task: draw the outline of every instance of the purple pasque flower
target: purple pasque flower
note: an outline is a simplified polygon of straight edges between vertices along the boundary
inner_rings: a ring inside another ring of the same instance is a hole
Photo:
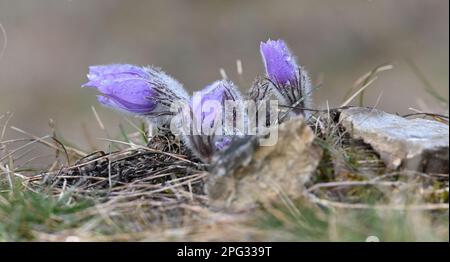
[[[284,85],[296,80],[298,69],[295,59],[289,50],[287,46],[284,41],[280,40],[270,40],[270,39],[266,42],[261,42],[260,47],[260,51],[263,58],[267,74],[270,79],[274,82],[278,84]]]
[[[193,114],[193,117],[198,127],[212,128],[219,123],[224,127],[225,121],[228,119],[225,111],[225,105],[228,101],[230,102],[241,101],[242,99],[241,95],[237,87],[229,80],[219,80],[209,85],[202,90],[194,93],[194,95],[191,99],[190,103]]]
[[[87,76],[89,80],[83,87],[94,87],[101,93],[98,97],[98,101],[102,104],[119,110],[143,116],[152,117],[157,117],[174,114],[170,110],[171,103],[177,100],[188,100],[188,94],[178,82],[159,69],[152,67],[139,67],[134,65],[124,64],[107,65],[91,66]]]
[[[261,42],[260,46],[260,50],[264,63],[268,80],[272,85],[271,91],[277,96],[281,103],[290,106],[294,106],[298,108],[309,107],[311,87],[310,81],[306,71],[301,66],[297,65],[295,57],[292,54],[283,40],[269,40],[266,42]],[[294,114],[299,114],[304,112],[300,109],[293,109]]]
[[[190,120],[186,123],[190,126],[182,132],[182,139],[191,151],[195,155],[204,162],[209,163],[216,152],[224,150],[231,142],[234,133],[233,130],[236,120],[236,108],[228,112],[225,108],[228,102],[239,102],[243,100],[237,87],[230,80],[220,80],[209,85],[199,92],[195,92],[189,103],[190,115]],[[231,120],[231,125],[226,122]]]

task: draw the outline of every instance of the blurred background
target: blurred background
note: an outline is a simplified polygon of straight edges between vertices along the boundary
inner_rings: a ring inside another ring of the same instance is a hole
[[[380,64],[391,63],[395,69],[380,74],[378,80],[366,91],[365,106],[376,105],[386,111],[403,114],[410,113],[409,107],[442,113],[448,110],[426,91],[423,76],[442,98],[449,99],[449,1],[445,0],[288,0],[266,1],[210,0],[206,1],[184,0],[147,1],[137,0],[120,1],[116,0],[0,0],[0,23],[6,33],[7,45],[0,62],[0,115],[8,111],[14,113],[11,124],[39,136],[50,133],[49,118],[53,119],[60,133],[83,149],[98,141],[87,142],[86,137],[104,137],[91,110],[91,105],[95,106],[107,129],[113,134],[117,132],[119,123],[126,123],[124,115],[99,106],[95,97],[95,90],[79,87],[85,82],[88,66],[97,64],[126,63],[141,65],[157,65],[176,78],[191,92],[201,88],[220,77],[219,69],[224,68],[229,76],[245,92],[256,75],[264,72],[259,52],[259,42],[269,39],[285,39],[300,63],[306,67],[315,83],[322,82],[322,87],[314,93],[315,107],[325,107],[327,100],[330,107],[339,106],[348,90],[358,78]],[[242,60],[244,75],[240,80],[236,73],[236,59]],[[405,61],[412,61],[420,70],[420,75]],[[0,48],[5,42],[5,34],[0,32]]]

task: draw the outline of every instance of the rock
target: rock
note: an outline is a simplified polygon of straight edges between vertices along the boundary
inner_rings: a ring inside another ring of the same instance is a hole
[[[260,203],[280,199],[280,195],[287,196],[294,199],[302,195],[304,185],[309,179],[315,170],[322,156],[322,150],[314,142],[315,134],[300,116],[280,124],[278,128],[278,139],[276,144],[272,146],[257,146],[256,137],[248,138],[246,143],[241,142],[239,146],[229,149],[236,153],[224,153],[232,157],[218,157],[222,159],[213,169],[207,183],[206,189],[209,197],[210,206],[221,209],[247,210]]]
[[[344,127],[354,139],[361,139],[366,143],[371,145],[384,161],[388,168],[394,169],[401,168],[429,173],[448,173],[449,149],[449,128],[446,124],[435,121],[423,119],[408,119],[395,115],[386,113],[382,111],[374,109],[356,107],[342,110],[340,116],[340,121]]]

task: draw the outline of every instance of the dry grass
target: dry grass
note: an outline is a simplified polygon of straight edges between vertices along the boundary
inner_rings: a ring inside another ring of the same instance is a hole
[[[317,142],[325,150],[325,155],[314,179],[309,185],[303,199],[291,200],[280,194],[280,203],[264,203],[261,209],[237,214],[210,210],[203,190],[204,182],[208,175],[207,167],[192,157],[176,137],[166,134],[153,137],[146,146],[136,139],[143,132],[129,133],[123,141],[108,139],[111,143],[123,148],[112,152],[96,152],[89,154],[64,145],[54,136],[37,137],[17,128],[10,129],[26,135],[27,139],[7,140],[3,134],[0,143],[2,149],[0,211],[0,238],[5,240],[72,241],[216,241],[222,240],[273,241],[281,240],[304,241],[363,241],[370,235],[376,235],[383,240],[402,240],[406,241],[425,240],[448,240],[448,174],[425,174],[414,172],[387,170],[374,151],[360,141],[352,141],[336,120],[339,114],[338,110],[328,110],[316,113],[310,120],[317,136]],[[15,164],[28,148],[38,143],[52,151],[54,160],[50,166],[40,171]],[[4,131],[11,115],[3,115]]]

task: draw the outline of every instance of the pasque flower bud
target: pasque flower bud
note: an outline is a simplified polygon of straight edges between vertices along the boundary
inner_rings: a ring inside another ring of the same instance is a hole
[[[231,129],[234,125],[236,120],[236,112],[226,112],[225,108],[227,101],[241,101],[242,97],[238,89],[231,81],[225,80],[220,80],[209,85],[202,90],[193,94],[189,104],[192,115],[191,122],[188,123],[190,126],[189,132],[182,133],[182,139],[194,154],[205,162],[209,162],[215,152],[225,149],[231,141],[235,130],[228,129],[227,121],[231,121]]]
[[[171,104],[175,101],[180,100],[188,100],[189,96],[180,83],[159,69],[152,67],[142,67],[126,64],[115,64],[111,65],[90,66],[88,76],[89,81],[82,87],[94,87],[101,93],[98,97],[98,101],[102,104],[116,109],[146,117],[152,122],[157,122],[159,123],[167,121],[174,113],[170,111]]]
[[[260,43],[260,50],[265,66],[267,78],[271,83],[271,91],[277,96],[281,103],[290,106],[294,106],[298,108],[293,110],[294,114],[306,113],[308,112],[301,109],[310,106],[311,88],[311,83],[306,71],[301,66],[297,65],[295,57],[291,53],[283,40],[269,40],[265,42]]]

